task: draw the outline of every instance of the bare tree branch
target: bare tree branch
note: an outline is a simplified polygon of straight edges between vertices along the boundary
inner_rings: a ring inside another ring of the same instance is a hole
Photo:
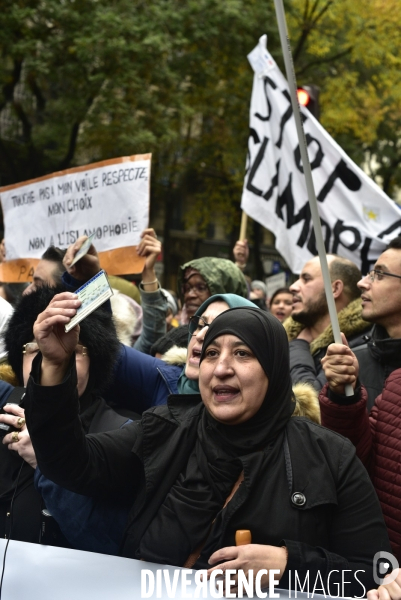
[[[315,0],[315,2],[309,14],[307,14],[307,6],[309,6],[308,2],[305,3],[305,7],[304,18],[302,28],[302,32],[295,49],[293,53],[293,59],[295,63],[300,55],[309,36],[318,22],[329,8],[333,2],[333,0],[329,0],[322,8],[316,16],[313,15],[319,4],[319,0]]]
[[[345,50],[335,55],[331,55],[325,58],[318,59],[311,61],[306,65],[298,70],[296,70],[296,76],[304,74],[310,67],[315,66],[319,64],[323,64],[332,62],[352,52],[353,47],[351,46]]]

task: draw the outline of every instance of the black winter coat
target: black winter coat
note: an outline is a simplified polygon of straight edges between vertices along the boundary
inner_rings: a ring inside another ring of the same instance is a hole
[[[14,451],[10,451],[7,446],[0,444],[0,534],[1,538],[7,538],[11,535],[11,539],[32,543],[50,544],[56,546],[71,547],[69,542],[62,533],[53,518],[47,519],[47,527],[52,533],[48,535],[44,531],[42,510],[47,507],[41,495],[34,485],[34,478],[35,470]],[[128,417],[121,416],[108,406],[103,399],[95,394],[86,394],[81,404],[81,423],[85,433],[90,432],[97,433],[119,428],[129,421]],[[9,396],[9,402],[18,402],[25,393],[25,389],[20,387],[14,389],[15,396]],[[72,502],[71,494],[64,490],[66,502]],[[11,503],[15,492],[12,512]],[[21,475],[18,475],[22,463]]]
[[[390,338],[383,327],[375,324],[370,335],[365,337],[366,339],[364,344],[352,348],[358,360],[359,366],[359,380],[367,390],[368,394],[368,399],[367,406],[369,413],[373,406],[376,398],[382,392],[386,380],[394,370],[401,368],[401,339],[397,338]]]
[[[367,590],[374,586],[372,575],[372,560],[375,553],[382,550],[390,551],[389,541],[378,501],[367,473],[355,455],[355,449],[348,440],[304,418],[292,417],[282,434],[268,447],[240,458],[244,469],[244,480],[228,505],[219,512],[195,568],[207,568],[207,558],[217,549],[234,544],[235,530],[251,529],[253,543],[288,546],[288,565],[279,585],[288,585],[289,573],[297,570],[302,581],[309,570],[310,581],[314,581],[319,571],[324,582],[332,570],[349,570],[344,579],[351,582],[343,591],[344,596],[363,596],[363,589],[358,579]],[[133,504],[121,549],[121,555],[138,559],[139,541],[171,487],[185,467],[196,440],[198,424],[204,407],[199,396],[170,396],[166,406],[155,407],[145,412],[142,419],[112,433],[85,436],[77,417],[77,400],[73,402],[76,386],[75,369],[71,370],[61,384],[55,388],[37,386],[33,378],[40,368],[36,362],[27,389],[26,412],[28,426],[40,468],[44,475],[71,490],[82,494],[131,497]],[[341,581],[341,575],[333,574],[330,582]]]

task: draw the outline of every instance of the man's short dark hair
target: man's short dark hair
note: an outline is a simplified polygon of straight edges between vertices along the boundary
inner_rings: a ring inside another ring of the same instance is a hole
[[[390,242],[386,248],[386,250],[391,249],[401,249],[401,236],[397,236],[392,240]]]
[[[62,276],[65,270],[63,263],[63,260],[67,250],[58,248],[59,247],[51,246],[46,249],[46,250],[40,259],[49,261],[55,263],[55,267],[53,271],[52,276],[57,286],[61,284],[62,280]]]
[[[360,297],[361,293],[357,285],[362,276],[360,271],[356,265],[350,260],[336,256],[333,261],[330,262],[329,267],[330,277],[332,282],[336,280],[341,280],[344,285],[344,292],[348,299],[351,301]]]
[[[99,308],[83,320],[80,324],[80,342],[87,347],[90,360],[89,380],[87,388],[95,392],[100,392],[106,387],[111,378],[114,366],[120,347],[112,318],[112,313],[103,308]],[[67,291],[62,286],[52,287],[45,285],[37,288],[29,294],[22,296],[13,313],[4,336],[5,344],[8,355],[8,361],[23,386],[22,368],[23,360],[23,345],[33,340],[33,326],[39,314],[44,311],[55,294]]]
[[[57,247],[53,246],[49,246],[44,253],[41,258],[41,259],[55,262],[59,262],[62,263],[65,255],[66,253],[66,249],[61,249]]]

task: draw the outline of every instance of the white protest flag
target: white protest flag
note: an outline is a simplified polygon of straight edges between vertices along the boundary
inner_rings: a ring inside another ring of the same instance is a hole
[[[276,246],[294,273],[299,273],[305,263],[317,254],[309,204],[300,155],[299,146],[287,82],[266,48],[266,36],[262,36],[257,47],[247,57],[255,73],[254,78],[250,112],[250,129],[247,164],[241,207],[250,216],[276,235]],[[396,205],[343,151],[306,108],[301,107],[308,150],[326,250],[350,259],[357,264],[363,273],[367,272],[390,240],[401,232],[401,212]]]
[[[94,244],[99,253],[102,267],[111,274],[121,274],[142,271],[143,259],[136,254],[135,247],[140,243],[140,232],[148,226],[149,210],[151,154],[144,154],[117,158],[70,169],[32,180],[0,188],[1,203],[4,217],[7,262],[2,264],[0,275],[8,278],[2,281],[22,281],[32,277],[32,267],[50,245],[66,248],[81,236],[95,233]]]

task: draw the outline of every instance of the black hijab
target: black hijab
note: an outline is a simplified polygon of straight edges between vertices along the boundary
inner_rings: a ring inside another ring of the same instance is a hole
[[[203,436],[206,442],[223,446],[228,455],[242,455],[263,448],[277,437],[285,427],[295,408],[292,393],[292,385],[289,368],[289,349],[287,336],[283,327],[277,318],[269,313],[257,309],[237,307],[221,313],[211,324],[205,337],[200,362],[204,359],[206,349],[217,338],[223,335],[233,335],[241,339],[253,352],[263,369],[269,381],[268,389],[262,405],[256,414],[247,421],[238,425],[225,425],[215,420],[207,410],[204,411],[203,428]]]

